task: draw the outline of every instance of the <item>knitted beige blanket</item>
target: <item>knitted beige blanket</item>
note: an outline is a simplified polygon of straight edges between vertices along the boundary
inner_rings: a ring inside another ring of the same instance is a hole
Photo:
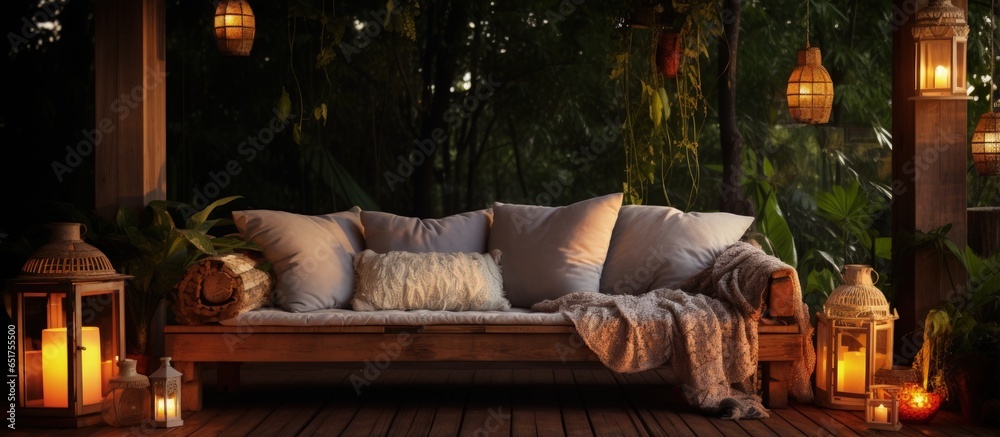
[[[794,276],[794,269],[747,243],[737,243],[725,251],[712,266],[681,286],[681,290],[659,289],[637,296],[579,292],[535,304],[531,310],[549,312],[559,311],[572,321],[587,345],[607,367],[618,372],[636,372],[658,367],[668,362],[681,382],[684,395],[690,404],[703,410],[732,419],[769,417],[755,391],[754,376],[757,370],[757,325],[763,309],[763,297],[773,272],[789,268]],[[812,391],[809,381],[815,358],[810,340],[803,347],[807,358],[794,366],[790,387],[792,394],[801,401],[812,400]],[[809,334],[812,330],[806,310],[802,307],[796,317]],[[801,302],[801,292],[796,285],[796,294]],[[797,275],[792,280],[798,285]]]

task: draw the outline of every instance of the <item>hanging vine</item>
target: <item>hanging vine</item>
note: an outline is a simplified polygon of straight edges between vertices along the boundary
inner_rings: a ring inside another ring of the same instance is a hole
[[[650,190],[658,185],[667,205],[678,205],[684,208],[690,207],[696,200],[700,183],[699,150],[699,137],[707,115],[708,105],[702,90],[701,57],[708,57],[708,42],[722,33],[719,2],[711,0],[694,0],[687,2],[675,1],[669,6],[675,25],[653,26],[650,30],[624,29],[622,41],[622,48],[616,57],[611,79],[617,79],[624,90],[624,117],[623,132],[626,166],[623,186],[626,202],[633,204],[643,204],[649,200]],[[680,66],[674,78],[666,78],[657,66],[655,52],[662,32],[680,32]]]

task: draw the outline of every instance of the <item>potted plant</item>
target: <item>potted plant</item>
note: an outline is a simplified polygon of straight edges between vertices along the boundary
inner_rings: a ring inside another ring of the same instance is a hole
[[[128,342],[132,355],[141,363],[148,356],[150,335],[157,310],[183,277],[187,268],[202,257],[228,253],[238,249],[258,250],[256,246],[237,237],[213,236],[208,233],[217,226],[233,224],[230,219],[208,219],[215,209],[240,197],[232,196],[217,200],[199,211],[184,203],[165,201],[152,201],[147,205],[145,216],[140,218],[126,208],[120,208],[113,224],[105,224],[106,231],[95,237],[95,243],[104,250],[121,271],[135,277],[126,286],[126,317],[133,329]],[[183,226],[178,226],[174,217],[185,216]]]
[[[1000,399],[1000,254],[982,259],[970,249],[962,251],[944,236],[950,227],[946,226],[924,234],[918,233],[918,242],[933,244],[940,253],[952,253],[967,272],[967,282],[964,286],[965,291],[953,299],[929,312],[924,328],[924,342],[915,361],[915,366],[921,370],[926,388],[941,392],[953,405],[957,404],[965,418],[985,423],[991,418],[986,409],[991,400]]]

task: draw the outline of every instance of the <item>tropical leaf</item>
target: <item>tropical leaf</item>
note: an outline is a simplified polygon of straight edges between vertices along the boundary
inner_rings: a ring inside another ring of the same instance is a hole
[[[772,195],[767,198],[758,216],[758,229],[767,239],[770,249],[769,253],[779,258],[786,263],[794,267],[798,264],[796,248],[793,235],[775,197]]]
[[[287,121],[291,111],[291,105],[290,96],[284,87],[282,89],[281,95],[279,98],[277,106],[277,115],[279,120],[283,122]]]

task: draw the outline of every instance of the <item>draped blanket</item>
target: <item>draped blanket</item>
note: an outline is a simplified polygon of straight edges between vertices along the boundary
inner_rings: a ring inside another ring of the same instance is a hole
[[[570,319],[585,342],[607,367],[618,372],[637,372],[661,366],[668,362],[681,382],[681,388],[688,402],[697,408],[732,419],[769,417],[756,393],[754,381],[758,361],[757,326],[764,307],[764,298],[772,273],[788,269],[796,286],[796,296],[801,303],[801,292],[795,270],[753,246],[740,242],[730,247],[709,267],[675,290],[659,289],[637,296],[579,292],[534,304],[533,311],[560,312]],[[812,391],[809,379],[816,359],[808,334],[803,349],[805,358],[793,366],[790,388],[792,395],[800,401],[811,401]],[[802,333],[811,334],[812,328],[803,304],[795,313]]]

